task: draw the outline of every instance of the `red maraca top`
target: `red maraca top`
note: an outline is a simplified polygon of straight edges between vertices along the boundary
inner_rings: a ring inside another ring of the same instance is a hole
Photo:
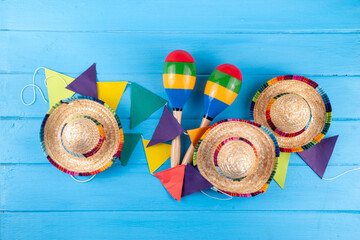
[[[187,52],[183,50],[176,50],[172,52],[166,57],[165,62],[184,62],[195,63],[195,61],[193,57]]]
[[[215,68],[218,70],[225,73],[242,81],[242,75],[240,70],[235,66],[231,64],[229,64],[225,63],[227,64],[222,64]]]

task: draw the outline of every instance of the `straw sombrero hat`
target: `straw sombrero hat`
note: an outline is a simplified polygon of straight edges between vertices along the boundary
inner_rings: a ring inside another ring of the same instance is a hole
[[[203,135],[199,141],[194,153],[193,160],[198,166],[199,172],[214,186],[214,190],[234,196],[245,197],[254,196],[265,192],[275,173],[277,164],[277,160],[280,153],[277,142],[273,134],[267,128],[255,123],[238,119],[227,119],[216,123],[209,128]]]
[[[305,77],[292,75],[287,75],[274,78],[263,85],[253,98],[250,110],[251,116],[255,122],[260,124],[270,129],[274,134],[278,141],[281,152],[299,152],[310,148],[319,142],[326,134],[330,126],[332,115],[331,105],[328,97],[324,90],[315,82]]]
[[[69,174],[74,175],[84,176],[96,174],[108,168],[120,155],[124,140],[122,127],[119,119],[115,112],[105,103],[101,100],[90,97],[72,97],[61,101],[53,106],[46,115],[42,123],[40,133],[41,146],[44,153],[48,160],[55,166],[62,171]]]

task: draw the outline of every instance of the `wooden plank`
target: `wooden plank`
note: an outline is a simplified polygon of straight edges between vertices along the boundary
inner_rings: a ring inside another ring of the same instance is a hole
[[[39,130],[41,123],[41,119],[34,119],[14,120],[1,120],[0,137],[0,144],[3,150],[0,159],[0,163],[48,163],[41,150],[39,142]],[[354,148],[354,143],[360,142],[360,136],[353,133],[360,130],[360,121],[334,121],[327,136],[340,135],[333,155],[329,165],[359,165],[360,163],[358,158],[351,156],[360,156],[360,148]],[[129,130],[129,119],[121,119],[124,128],[124,132],[142,133],[146,139],[150,139],[159,119],[153,119],[147,120],[133,130]],[[145,164],[144,159],[144,152],[140,142],[134,151],[129,164]],[[200,121],[200,120],[184,120],[183,125],[185,129],[196,128]],[[292,154],[290,164],[301,165],[306,165],[296,154]],[[188,145],[190,144],[187,136],[182,135],[182,155],[184,155]],[[157,113],[160,114],[161,110]]]
[[[244,85],[236,102],[217,118],[221,120],[229,117],[248,118],[249,101],[260,85],[274,76],[286,74],[305,75],[318,82],[328,93],[333,105],[335,119],[328,136],[341,134],[325,177],[331,177],[351,168],[358,167],[360,150],[354,145],[359,142],[360,106],[358,91],[360,83],[359,1],[330,0],[325,3],[318,1],[269,1],[263,0],[214,2],[202,0],[196,1],[127,1],[77,2],[65,0],[56,2],[7,0],[0,2],[0,95],[4,97],[0,104],[0,145],[2,150],[0,160],[0,239],[135,239],[139,238],[230,239],[238,238],[259,239],[355,239],[359,234],[360,171],[350,173],[331,182],[321,180],[296,154],[292,155],[284,191],[273,181],[266,194],[249,199],[237,199],[222,201],[211,199],[199,193],[186,197],[179,203],[171,198],[157,179],[149,174],[142,147],[139,142],[127,168],[116,164],[87,184],[79,184],[47,162],[40,150],[38,136],[41,118],[47,110],[47,104],[40,103],[39,94],[37,104],[29,108],[21,105],[19,94],[23,86],[31,82],[31,74],[38,66],[45,66],[75,77],[94,62],[98,63],[99,81],[126,80],[136,82],[165,98],[161,78],[163,60],[170,51],[180,48],[187,50],[194,55],[200,75],[196,88],[184,111],[184,128],[196,127],[202,115],[202,92],[207,78],[215,66],[228,61],[239,66],[244,74]],[[141,132],[149,139],[162,112],[158,111],[153,116],[131,132]],[[129,132],[129,88],[123,98],[118,111],[126,132]],[[168,162],[161,169],[170,167]],[[213,196],[222,197],[210,191]]]
[[[304,31],[350,31],[359,30],[359,23],[358,10],[360,5],[358,1],[348,1],[334,0],[324,3],[320,1],[288,1],[284,0],[272,2],[264,0],[250,1],[227,1],[220,4],[216,1],[195,1],[185,0],[180,2],[174,1],[117,1],[105,0],[101,2],[101,7],[97,1],[76,2],[67,0],[50,4],[39,0],[28,2],[18,1],[2,1],[0,5],[0,12],[3,18],[0,24],[0,29],[59,31],[149,31],[224,32],[253,31],[287,31],[291,32]]]
[[[307,76],[311,79],[317,82],[327,93],[330,99],[333,110],[333,118],[338,119],[360,119],[360,100],[358,97],[358,89],[360,89],[360,77],[339,77],[329,76],[325,77],[313,76]],[[43,101],[39,92],[37,90],[37,100],[35,104],[29,107],[22,104],[19,96],[22,88],[26,85],[32,82],[32,74],[0,74],[0,96],[6,96],[6,101],[0,101],[0,116],[7,117],[43,117],[48,109],[48,104]],[[250,75],[245,73],[243,77],[243,84],[239,94],[235,102],[220,115],[218,119],[229,118],[236,118],[249,119],[249,109],[252,98],[261,85],[277,75]],[[111,75],[101,74],[98,75],[98,81],[125,81],[136,82],[153,92],[166,99],[168,99],[164,90],[163,86],[161,73],[157,74],[145,74],[139,75],[135,74],[125,75],[119,74]],[[203,91],[209,75],[202,75],[197,77],[197,80],[194,91],[184,107],[183,119],[201,119],[203,114]],[[122,98],[118,107],[117,112],[120,118],[130,118],[130,98],[131,86],[128,86]],[[24,98],[26,102],[30,102],[33,97],[32,87],[28,87],[24,93]],[[46,87],[43,83],[44,75],[40,73],[37,78],[36,81],[46,94]],[[153,118],[159,118],[161,115],[161,111],[151,116]],[[76,77],[77,73],[70,76]],[[351,111],[348,110],[351,105]]]
[[[0,209],[4,211],[68,211],[72,210],[83,211],[93,210],[150,211],[224,211],[251,210],[360,210],[360,184],[358,180],[360,171],[351,173],[333,181],[321,180],[308,166],[289,166],[288,173],[284,191],[273,181],[265,194],[252,198],[241,198],[228,201],[221,201],[207,197],[200,192],[184,198],[180,203],[173,199],[162,186],[159,180],[150,174],[147,165],[130,165],[123,167],[116,165],[97,175],[95,179],[85,184],[76,182],[67,175],[49,164],[21,164],[19,165],[0,165],[0,186],[2,194]],[[325,176],[333,176],[353,167],[329,166]],[[210,190],[208,193],[217,197],[224,197]],[[147,161],[142,157],[143,162]]]
[[[249,239],[352,239],[360,234],[359,224],[360,220],[358,213],[318,212],[264,212],[236,211],[234,212],[53,212],[9,213],[1,214],[2,222],[2,228],[1,239],[132,239],[164,239],[170,236],[174,239],[236,239],[241,236]]]
[[[127,33],[65,32],[27,32],[1,31],[0,36],[0,52],[9,53],[0,55],[0,72],[7,73],[30,73],[40,66],[45,66],[68,73],[81,73],[94,62],[98,63],[98,69],[99,73],[123,74],[162,73],[163,62],[167,54],[175,49],[184,49],[192,53],[197,63],[197,73],[208,74],[218,65],[225,62],[229,62],[238,65],[245,74],[272,74],[281,75],[285,74],[328,75],[360,75],[358,66],[360,51],[359,34],[193,34],[171,33]]]

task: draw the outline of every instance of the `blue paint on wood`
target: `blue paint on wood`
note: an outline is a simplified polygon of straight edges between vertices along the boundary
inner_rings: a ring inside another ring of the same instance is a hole
[[[0,239],[142,239],[151,237],[155,239],[214,239],[352,239],[360,234],[358,226],[360,222],[360,172],[353,172],[333,181],[322,181],[296,154],[292,154],[284,191],[272,182],[266,194],[253,198],[218,201],[197,193],[185,198],[179,203],[171,198],[156,178],[149,174],[143,149],[139,142],[126,168],[117,163],[87,184],[79,184],[47,162],[40,149],[38,135],[41,120],[48,108],[37,93],[36,104],[28,108],[21,104],[19,94],[23,86],[31,82],[33,72],[37,67],[45,66],[73,77],[77,76],[93,62],[97,63],[99,81],[133,81],[167,99],[162,82],[163,62],[168,52],[177,49],[187,50],[195,57],[198,73],[196,85],[183,111],[183,124],[185,129],[196,128],[200,123],[203,112],[203,90],[210,73],[219,64],[227,62],[237,65],[243,73],[244,81],[241,91],[235,102],[217,117],[215,121],[225,118],[247,118],[252,96],[263,83],[278,75],[291,74],[304,75],[320,84],[327,91],[333,107],[333,122],[328,136],[341,135],[324,177],[330,177],[360,165],[359,155],[360,105],[359,95],[360,83],[360,1],[329,0],[325,2],[309,0],[297,1],[279,0],[231,1],[167,1],[163,0],[143,1],[61,1],[53,2],[36,0],[28,1],[0,1],[0,127]],[[133,130],[129,129],[130,86],[124,94],[117,111],[126,132],[139,132],[149,139],[161,114],[160,110]],[[39,74],[36,81],[45,90],[43,75]],[[28,88],[24,97],[31,101],[32,93]],[[183,154],[189,140],[183,135]],[[170,167],[168,161],[161,169]]]
[[[3,239],[134,239],[182,239],[279,239],[284,240],[293,239],[297,240],[310,239],[352,239],[360,233],[359,229],[360,219],[358,214],[350,212],[324,211],[220,211],[213,212],[193,211],[140,211],[136,212],[120,211],[96,211],[94,212],[53,212],[5,213],[3,219]],[[178,227],[181,222],[183,227]]]

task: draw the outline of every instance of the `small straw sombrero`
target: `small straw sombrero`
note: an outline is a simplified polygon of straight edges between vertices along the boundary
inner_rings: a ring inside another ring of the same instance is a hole
[[[211,126],[203,135],[199,141],[194,153],[193,160],[198,166],[199,172],[214,186],[213,190],[233,196],[244,197],[251,197],[265,192],[275,173],[278,159],[280,152],[277,142],[273,134],[266,128],[258,124],[244,120],[236,119],[226,119],[218,122]]]
[[[46,115],[42,123],[40,133],[41,146],[44,153],[47,158],[55,167],[68,174],[80,176],[86,176],[96,174],[108,168],[120,155],[124,139],[122,127],[119,119],[115,112],[105,103],[101,100],[90,97],[72,97],[61,101],[53,106]]]
[[[299,152],[310,148],[319,142],[326,134],[330,126],[332,115],[331,105],[328,97],[324,90],[315,82],[305,77],[292,75],[287,75],[274,78],[269,81],[261,87],[254,97],[250,109],[250,114],[254,121],[270,129],[275,136],[279,144],[281,152]]]

